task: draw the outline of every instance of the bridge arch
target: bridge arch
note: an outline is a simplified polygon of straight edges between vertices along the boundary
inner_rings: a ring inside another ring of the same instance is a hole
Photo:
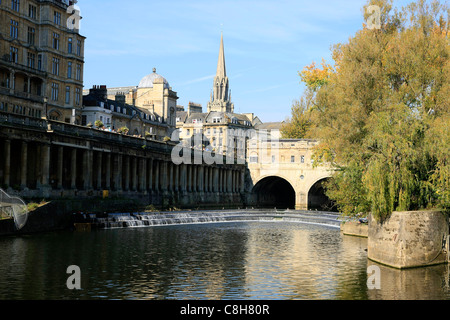
[[[261,178],[254,186],[252,190],[252,194],[254,198],[256,204],[260,207],[265,207],[287,209],[295,209],[296,203],[296,192],[291,182],[287,179],[283,177],[274,175],[272,176],[266,176]]]
[[[336,206],[334,202],[326,195],[326,183],[331,177],[331,175],[327,175],[319,178],[315,180],[315,182],[311,184],[307,190],[307,196],[308,202],[307,206],[309,210],[328,211],[337,211]]]

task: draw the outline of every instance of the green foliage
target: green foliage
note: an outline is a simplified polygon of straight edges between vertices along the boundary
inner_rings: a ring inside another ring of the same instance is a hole
[[[335,200],[340,210],[348,215],[371,212],[380,219],[386,218],[395,210],[414,210],[430,208],[450,208],[450,64],[448,8],[437,1],[419,0],[399,10],[393,8],[391,0],[372,0],[366,5],[378,5],[381,9],[381,29],[369,29],[365,26],[345,43],[333,46],[334,67],[330,68],[323,62],[323,70],[315,70],[314,65],[306,68],[302,78],[308,86],[298,110],[293,108],[292,123],[296,123],[297,132],[320,140],[320,145],[316,148],[314,158],[318,163],[329,162],[338,168],[333,180],[328,184],[328,196]],[[309,120],[307,128],[304,122],[296,120]]]
[[[104,126],[103,122],[99,120],[96,120],[95,122],[95,126],[98,128],[103,128]]]
[[[282,137],[285,139],[301,139],[306,138],[308,132],[311,125],[311,121],[308,117],[307,111],[307,107],[305,105],[303,97],[301,101],[295,101],[292,107],[292,117],[286,121],[286,123],[282,126],[281,131]]]

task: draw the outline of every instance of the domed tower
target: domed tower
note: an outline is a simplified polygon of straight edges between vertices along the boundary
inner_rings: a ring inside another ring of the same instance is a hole
[[[175,127],[175,123],[176,107],[178,98],[177,93],[173,91],[166,79],[157,73],[155,68],[153,68],[153,72],[141,79],[141,80],[138,86],[134,91],[134,106],[146,109],[162,118],[165,123],[172,127]]]
[[[231,96],[229,86],[229,80],[226,74],[226,69],[224,48],[223,35],[222,33],[220,46],[218,63],[216,75],[214,79],[213,88],[213,92],[210,101],[207,106],[208,112],[227,112],[234,113],[234,105],[231,101]]]

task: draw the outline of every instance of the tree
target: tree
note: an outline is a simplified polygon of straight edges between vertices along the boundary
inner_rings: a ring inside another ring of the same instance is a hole
[[[433,207],[450,208],[449,120],[450,106],[450,64],[448,7],[436,1],[419,0],[399,10],[393,8],[391,0],[370,0],[363,9],[367,20],[368,14],[366,8],[371,4],[381,8],[380,29],[370,29],[365,25],[346,43],[334,45],[332,54],[335,66],[329,67],[323,61],[321,70],[314,65],[309,66],[300,74],[307,87],[303,99],[305,107],[301,114],[307,114],[310,121],[307,134],[321,141],[313,157],[317,162],[330,161],[337,169],[334,178],[328,185],[328,196],[336,202],[343,213],[351,215],[363,212],[371,212],[380,219],[387,218],[393,210],[414,210]]]

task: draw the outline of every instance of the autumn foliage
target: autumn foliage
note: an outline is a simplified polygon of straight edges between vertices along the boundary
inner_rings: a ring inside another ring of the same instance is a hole
[[[334,45],[332,54],[334,66],[327,65],[324,60],[319,67],[314,63],[306,67],[299,74],[307,89],[299,102],[293,108],[293,118],[285,125],[284,133],[302,133],[295,138],[310,137],[321,141],[314,155],[318,163],[329,162],[338,169],[328,185],[328,195],[336,202],[343,213],[350,215],[370,212],[380,219],[386,218],[395,210],[412,210],[436,208],[450,209],[450,83],[449,8],[438,1],[418,0],[401,9],[393,8],[392,0],[371,0],[367,4],[381,7],[381,29],[370,29],[365,25],[346,43]],[[302,126],[300,131],[289,128],[298,125]]]

